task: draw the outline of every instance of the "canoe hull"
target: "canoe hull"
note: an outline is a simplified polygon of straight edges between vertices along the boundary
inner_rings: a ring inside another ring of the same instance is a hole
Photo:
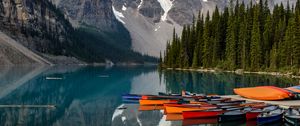
[[[281,122],[282,120],[283,114],[280,114],[275,116],[269,117],[257,117],[257,124],[260,125],[268,124],[276,122]]]
[[[175,100],[139,100],[140,105],[161,105],[162,107],[163,104],[170,103],[176,103],[179,101]]]
[[[300,117],[299,116],[295,117],[288,116],[284,116],[284,121],[295,126],[299,126],[300,124]]]
[[[256,120],[259,114],[261,114],[261,112],[250,112],[246,113],[246,119],[249,120]]]
[[[182,111],[199,111],[211,109],[213,109],[216,107],[179,107],[169,106],[165,106],[165,112],[168,114],[180,114],[184,112]]]
[[[189,119],[204,118],[208,118],[217,117],[218,115],[223,113],[225,111],[184,111],[182,114],[184,119]]]

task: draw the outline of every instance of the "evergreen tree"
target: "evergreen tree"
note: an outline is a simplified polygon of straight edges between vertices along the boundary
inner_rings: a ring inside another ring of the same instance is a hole
[[[183,27],[181,37],[178,37],[174,28],[172,42],[168,41],[163,60],[159,59],[166,67],[181,68],[187,68],[191,67],[196,68],[200,67],[209,68],[219,66],[223,68],[232,70],[241,68],[248,70],[261,70],[270,68],[274,70],[285,67],[300,67],[300,0],[297,0],[296,6],[291,9],[288,0],[286,9],[285,10],[283,4],[275,5],[272,14],[268,6],[268,1],[260,0],[259,4],[253,5],[251,0],[249,6],[245,7],[244,3],[239,4],[238,0],[236,4],[233,4],[233,0],[231,0],[229,9],[226,6],[221,14],[216,6],[211,18],[208,11],[205,18],[200,11],[198,15],[197,20],[193,20],[192,25]]]
[[[235,19],[232,11],[231,11],[228,22],[228,26],[226,36],[227,34],[226,39],[226,65],[228,68],[229,69],[235,69],[236,57],[235,46],[236,48],[236,37],[234,24],[236,24],[234,19]]]
[[[260,47],[261,41],[260,35],[259,22],[259,10],[256,5],[256,7],[254,7],[254,14],[253,25],[251,41],[251,68],[252,70],[256,70],[260,68],[261,64],[261,45]]]

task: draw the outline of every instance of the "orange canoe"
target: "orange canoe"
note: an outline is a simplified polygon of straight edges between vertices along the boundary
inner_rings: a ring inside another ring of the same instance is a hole
[[[147,105],[145,106],[144,104],[143,106],[139,106],[139,111],[145,111],[158,110],[164,110],[164,106],[151,105]]]
[[[179,101],[175,100],[139,100],[139,102],[141,106],[144,105],[161,105],[161,106],[166,103],[176,103]]]
[[[166,121],[176,121],[184,119],[183,118],[182,114],[167,114],[166,117]]]
[[[281,100],[290,98],[294,95],[293,94],[284,89],[273,86],[260,86],[260,87],[242,88],[240,88],[234,89],[234,92],[239,95],[246,98],[258,100]]]
[[[212,109],[217,108],[212,106],[206,107],[183,107],[169,106],[165,106],[165,113],[168,114],[180,114],[184,111],[198,111]]]

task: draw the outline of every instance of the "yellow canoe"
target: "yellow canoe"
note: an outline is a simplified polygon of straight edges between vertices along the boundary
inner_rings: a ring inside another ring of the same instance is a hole
[[[165,113],[168,114],[180,114],[184,111],[198,111],[212,109],[217,108],[212,106],[206,107],[183,107],[169,106],[165,106]]]
[[[142,106],[145,105],[143,106],[148,105],[161,105],[162,107],[163,104],[170,103],[176,103],[179,101],[175,100],[139,100],[139,104]]]

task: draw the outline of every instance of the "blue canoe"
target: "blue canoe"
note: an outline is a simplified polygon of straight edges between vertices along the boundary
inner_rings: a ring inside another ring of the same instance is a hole
[[[257,124],[260,125],[268,124],[272,123],[279,122],[283,121],[283,116],[284,110],[280,109],[277,109],[272,111],[266,112],[264,112],[259,115],[258,114],[257,120]]]
[[[123,96],[122,94],[122,99],[126,99],[135,100],[140,100],[142,97],[142,95],[132,94],[124,94]]]

